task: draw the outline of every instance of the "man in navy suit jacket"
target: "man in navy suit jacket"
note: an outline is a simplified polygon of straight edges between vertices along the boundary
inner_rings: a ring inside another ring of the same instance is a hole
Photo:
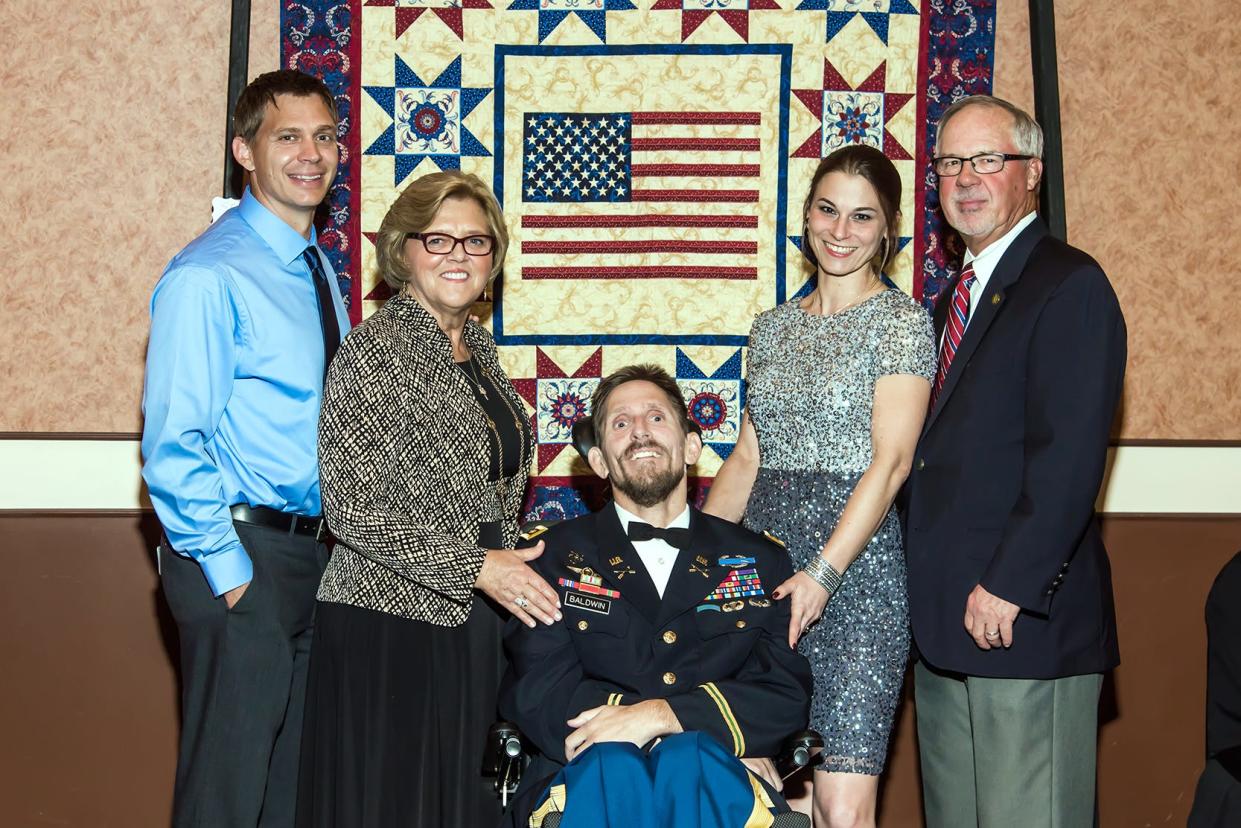
[[[954,104],[941,119],[934,163],[944,213],[968,246],[963,271],[941,294],[934,312],[942,365],[906,492],[906,536],[912,628],[920,659],[915,669],[915,692],[927,826],[1088,826],[1093,822],[1098,698],[1104,672],[1119,663],[1110,572],[1093,509],[1102,481],[1110,427],[1120,397],[1126,354],[1126,330],[1117,300],[1105,273],[1090,256],[1052,237],[1036,213],[1042,149],[1041,128],[1024,112],[1003,100],[977,95]]]

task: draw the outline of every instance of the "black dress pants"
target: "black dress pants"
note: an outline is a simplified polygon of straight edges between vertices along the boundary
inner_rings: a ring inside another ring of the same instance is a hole
[[[162,587],[180,632],[183,717],[174,798],[173,825],[177,828],[250,828],[282,828],[293,825],[304,698],[317,588],[327,561],[328,549],[311,537],[238,522],[234,526],[254,565],[253,581],[231,610],[222,598],[214,597],[198,564],[165,548],[159,550]]]

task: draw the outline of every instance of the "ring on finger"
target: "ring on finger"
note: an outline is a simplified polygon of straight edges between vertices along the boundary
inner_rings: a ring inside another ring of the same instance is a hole
[[[519,596],[514,599],[514,604],[517,608],[523,609],[527,607],[529,603],[527,599],[523,596]]]
[[[986,631],[984,634],[986,638],[991,639],[999,638],[1000,634],[998,630],[996,631]]]

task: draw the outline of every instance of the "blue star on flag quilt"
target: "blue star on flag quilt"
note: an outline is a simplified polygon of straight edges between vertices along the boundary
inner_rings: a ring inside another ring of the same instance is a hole
[[[574,15],[584,23],[602,42],[606,42],[606,31],[607,13],[634,10],[638,8],[629,0],[515,0],[506,9],[511,10],[536,10],[538,14],[538,42],[542,43],[568,16]]]
[[[394,58],[394,86],[364,86],[365,91],[393,119],[393,123],[365,150],[365,155],[390,155],[394,157],[394,185],[399,185],[425,159],[429,158],[442,170],[459,169],[462,156],[490,156],[490,152],[464,124],[465,119],[489,93],[491,89],[462,86],[462,60],[458,56],[429,84],[423,81],[397,54]]]
[[[859,16],[863,18],[883,44],[887,45],[889,28],[888,21],[890,14],[905,14],[917,16],[919,11],[907,0],[804,0],[796,7],[796,11],[826,11],[826,41],[830,42],[854,17]]]
[[[676,348],[676,378],[686,400],[690,419],[700,427],[704,445],[710,448],[724,461],[731,454],[740,431],[741,413],[744,406],[744,389],[742,377],[742,352],[740,347],[709,376],[685,354],[681,348]]]
[[[812,272],[805,282],[789,299],[794,300],[799,300],[809,295],[817,285],[817,273]],[[787,240],[797,252],[809,261],[802,249],[802,236],[789,235]],[[901,252],[912,240],[911,236],[898,237],[897,252]],[[881,273],[880,278],[887,287],[894,289],[901,289],[886,274]]]

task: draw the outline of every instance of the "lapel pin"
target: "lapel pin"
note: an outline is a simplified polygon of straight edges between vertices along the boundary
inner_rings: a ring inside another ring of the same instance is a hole
[[[622,580],[627,575],[635,574],[636,571],[631,567],[625,564],[624,557],[617,555],[611,557],[608,561],[609,565],[613,568],[614,575],[618,580]]]
[[[1002,299],[1002,294],[997,293],[992,296],[991,301],[992,305],[997,306],[1001,303]]]
[[[697,555],[694,562],[690,564],[689,572],[699,574],[706,578],[710,577],[706,567],[708,566],[708,561],[703,555]]]

